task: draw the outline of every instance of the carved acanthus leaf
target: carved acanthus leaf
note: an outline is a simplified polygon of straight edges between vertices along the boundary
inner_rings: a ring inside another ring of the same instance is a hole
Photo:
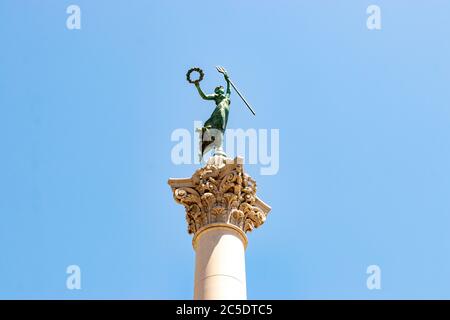
[[[189,233],[194,233],[202,227],[209,224],[219,222],[232,224],[242,229],[244,232],[251,231],[263,224],[270,209],[270,207],[266,205],[256,197],[256,182],[248,175],[244,173],[242,164],[240,164],[238,159],[233,160],[222,157],[219,162],[215,161],[209,162],[205,167],[198,169],[190,179],[172,179],[168,181],[172,188],[175,201],[181,204],[185,207]]]

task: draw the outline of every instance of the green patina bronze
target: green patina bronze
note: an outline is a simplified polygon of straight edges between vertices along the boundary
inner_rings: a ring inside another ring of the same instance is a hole
[[[251,107],[229,78],[226,70],[222,67],[216,67],[217,71],[223,74],[227,84],[226,91],[223,86],[216,87],[213,94],[205,94],[200,87],[200,81],[203,79],[204,75],[203,71],[199,68],[193,68],[188,71],[187,78],[188,82],[193,83],[196,87],[200,96],[205,100],[213,100],[216,105],[214,110],[209,119],[205,122],[203,127],[198,129],[200,136],[200,160],[202,159],[204,154],[213,147],[215,147],[215,154],[220,154],[224,155],[222,148],[222,144],[223,136],[225,132],[228,120],[230,106],[231,86],[233,87],[253,114],[256,114]],[[191,80],[191,72],[198,72],[200,77],[196,80]]]
[[[215,108],[209,119],[205,122],[204,127],[208,129],[213,128],[222,131],[223,134],[226,129],[226,125],[227,125],[230,106],[230,98],[231,92],[229,79],[227,74],[225,70],[224,77],[227,82],[227,87],[226,92],[223,86],[219,86],[214,89],[214,94],[206,95],[205,94],[200,87],[199,81],[194,83],[201,97],[205,100],[214,100],[216,104]]]

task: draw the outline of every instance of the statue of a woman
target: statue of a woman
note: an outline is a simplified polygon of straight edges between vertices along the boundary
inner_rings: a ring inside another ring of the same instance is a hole
[[[204,154],[209,151],[213,147],[215,147],[215,154],[220,154],[224,155],[222,145],[223,136],[226,129],[231,101],[230,100],[231,89],[230,88],[230,81],[227,72],[223,68],[219,72],[223,74],[227,84],[226,92],[223,86],[215,87],[214,94],[206,95],[205,94],[200,87],[199,81],[195,81],[194,83],[201,97],[205,100],[214,100],[216,105],[214,110],[209,119],[205,122],[203,127],[199,129],[200,130],[200,160],[202,159]]]

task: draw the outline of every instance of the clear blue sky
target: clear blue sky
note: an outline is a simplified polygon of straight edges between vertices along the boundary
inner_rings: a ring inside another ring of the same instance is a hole
[[[206,120],[213,107],[200,100],[192,85],[187,84],[184,73],[192,66],[202,66],[206,76],[202,84],[207,92],[223,80],[213,68],[218,64],[225,65],[258,112],[253,118],[234,94],[228,127],[280,129],[280,171],[274,176],[260,176],[258,164],[245,167],[259,183],[258,195],[274,208],[265,225],[250,235],[246,257],[248,298],[344,298],[450,298],[450,45],[449,2],[439,1],[136,1],[46,1],[4,0],[0,1],[0,298],[193,298],[194,255],[182,208],[173,202],[167,178],[189,176],[199,165],[173,165],[170,156],[172,131],[177,128],[192,129],[193,120]],[[382,30],[372,32],[366,28],[366,7],[372,3],[382,7]],[[82,290],[66,290],[66,266],[78,264],[82,271]],[[366,286],[366,268],[374,263],[382,269],[382,290],[370,290]],[[66,7],[72,3],[81,6],[81,30],[66,29]]]

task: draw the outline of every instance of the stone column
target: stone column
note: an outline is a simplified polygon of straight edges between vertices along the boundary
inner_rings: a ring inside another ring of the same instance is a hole
[[[193,234],[193,246],[196,253],[194,299],[246,299],[245,250],[247,243],[246,233],[263,224],[271,208],[256,196],[256,182],[244,172],[241,158],[232,159],[217,155],[210,158],[206,166],[197,170],[191,178],[181,179],[169,179],[169,184],[172,189],[175,201],[185,206],[188,229],[188,233]]]

